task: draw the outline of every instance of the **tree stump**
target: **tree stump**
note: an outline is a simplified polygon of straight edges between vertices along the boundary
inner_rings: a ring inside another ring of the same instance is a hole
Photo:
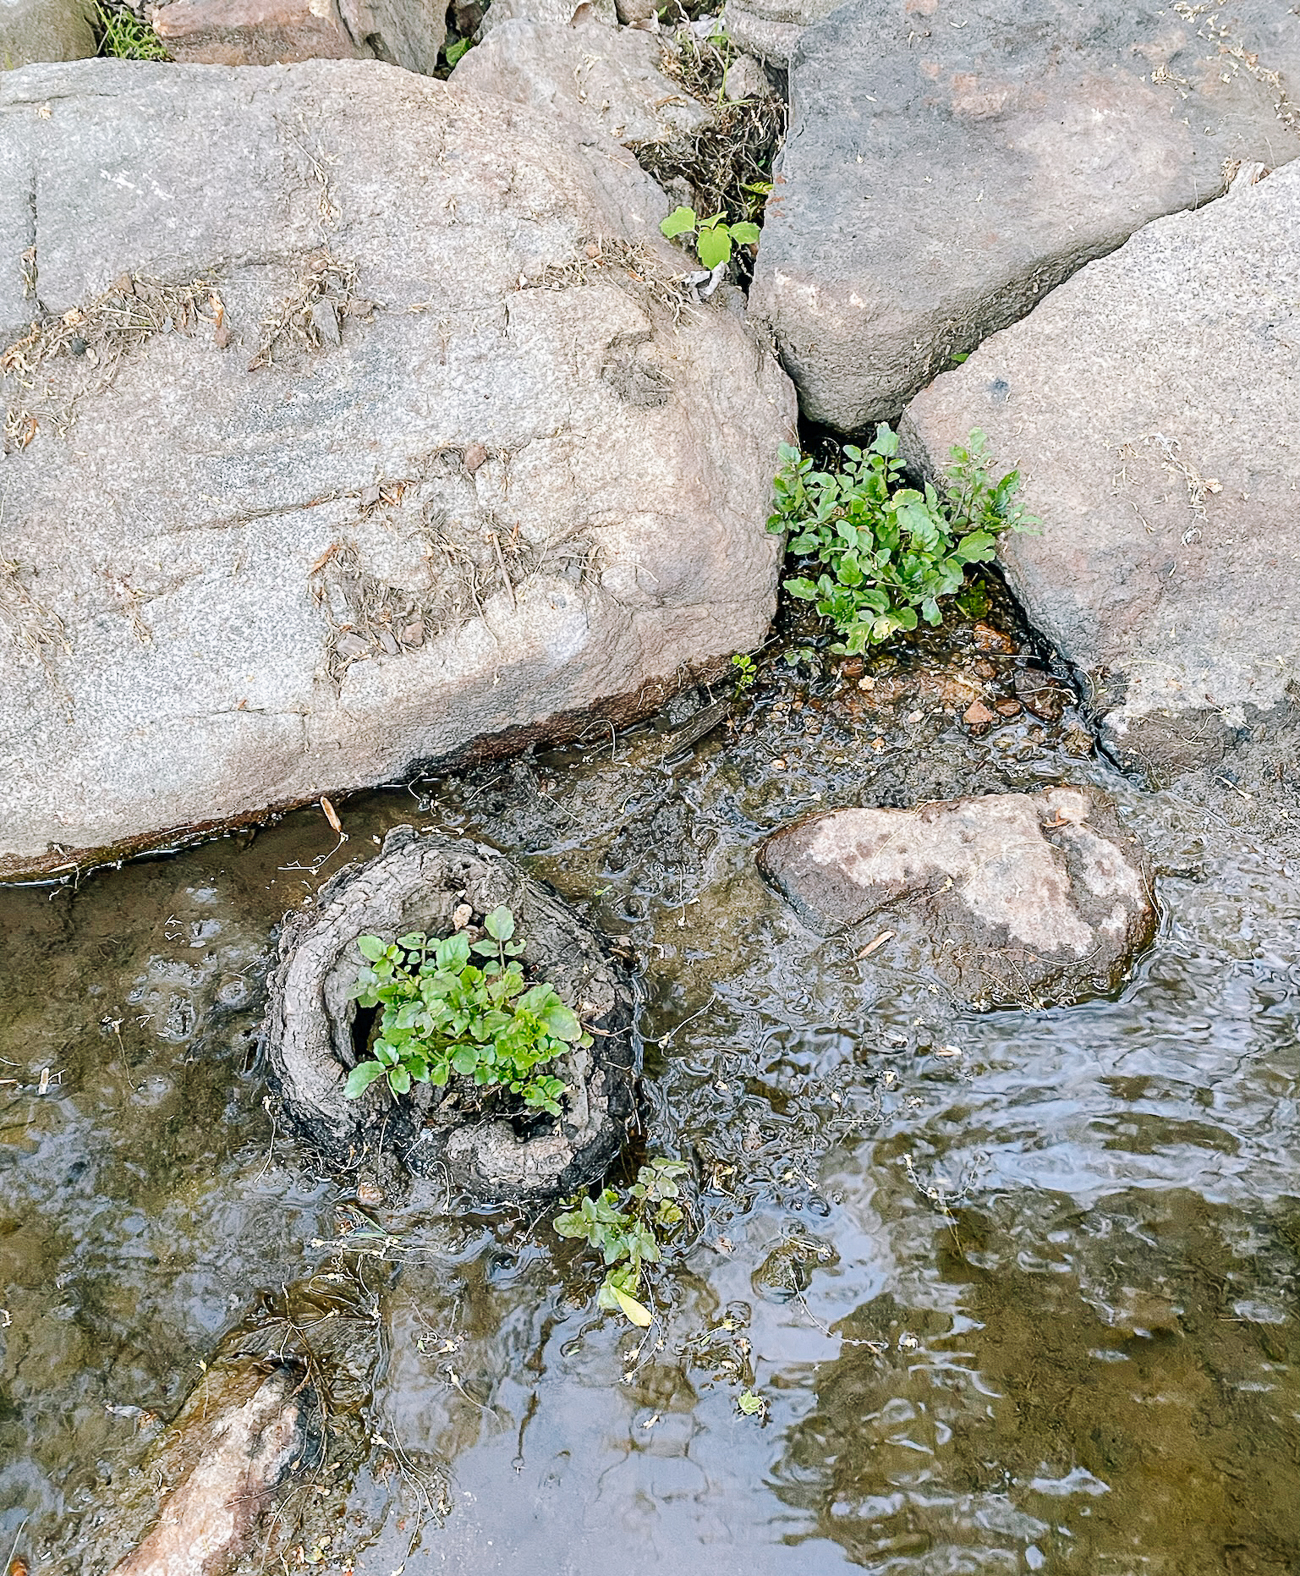
[[[403,1168],[414,1176],[444,1176],[451,1190],[485,1201],[523,1203],[575,1191],[603,1174],[625,1140],[640,1057],[632,1032],[634,994],[631,981],[598,934],[551,891],[494,850],[467,840],[400,827],[389,833],[378,856],[360,868],[342,872],[320,891],[313,906],[287,918],[281,933],[260,1044],[279,1119],[335,1172]],[[457,929],[453,916],[468,905],[475,925],[500,903],[512,909],[524,950],[521,960],[530,982],[548,981],[580,1018],[594,1040],[551,1065],[567,1087],[559,1119],[529,1107],[506,1089],[486,1094],[455,1077],[443,1090],[417,1082],[406,1096],[394,1097],[380,1078],[356,1101],[344,1097],[347,1073],[365,1054],[366,1021],[349,994],[363,963],[355,942],[367,933],[389,942],[413,930],[441,939]]]

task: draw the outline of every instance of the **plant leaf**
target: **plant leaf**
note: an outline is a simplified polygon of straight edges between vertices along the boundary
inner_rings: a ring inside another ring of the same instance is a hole
[[[634,1326],[641,1328],[649,1327],[653,1322],[653,1315],[642,1303],[615,1286],[611,1288],[618,1306]]]
[[[670,238],[695,230],[697,226],[697,218],[693,209],[685,206],[679,206],[660,223],[661,232],[665,237]]]
[[[697,251],[701,265],[706,268],[711,269],[730,260],[732,253],[731,232],[723,225],[719,225],[715,228],[700,230],[697,239]]]
[[[489,935],[495,940],[503,943],[511,940],[515,930],[515,922],[513,912],[505,905],[499,905],[485,916],[485,927]]]
[[[369,1085],[384,1074],[386,1070],[383,1064],[377,1061],[364,1061],[352,1068],[346,1082],[344,1092],[346,1099],[353,1100],[360,1098]]]
[[[385,956],[386,944],[378,938],[373,936],[363,936],[358,938],[357,945],[363,956],[372,963],[377,962]]]

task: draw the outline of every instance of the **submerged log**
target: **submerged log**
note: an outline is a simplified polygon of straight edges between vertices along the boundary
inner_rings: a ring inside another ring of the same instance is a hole
[[[522,1202],[577,1190],[602,1174],[622,1145],[633,1106],[638,1055],[632,1032],[633,984],[596,931],[554,894],[497,852],[472,842],[402,827],[390,832],[378,857],[358,869],[343,872],[320,891],[313,906],[288,918],[280,936],[278,961],[272,972],[261,1046],[279,1117],[332,1170],[353,1174],[362,1166],[403,1167],[414,1175],[444,1175],[452,1189],[493,1202]],[[349,993],[363,964],[356,939],[370,933],[388,942],[412,930],[443,938],[502,904],[512,909],[524,948],[522,960],[529,981],[549,981],[593,1036],[590,1047],[575,1046],[553,1068],[566,1087],[559,1119],[526,1106],[503,1090],[487,1098],[457,1078],[443,1090],[421,1083],[396,1100],[381,1079],[355,1101],[343,1092],[348,1072],[363,1057],[366,1025]]]

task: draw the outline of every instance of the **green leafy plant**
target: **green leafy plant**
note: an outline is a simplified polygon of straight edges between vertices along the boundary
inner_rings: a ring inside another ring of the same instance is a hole
[[[96,7],[98,24],[102,34],[99,50],[100,55],[130,60],[167,61],[171,58],[155,31],[125,6],[115,6],[101,3]]]
[[[486,1090],[507,1088],[529,1105],[559,1115],[563,1081],[541,1070],[576,1044],[591,1045],[577,1017],[547,982],[528,986],[518,959],[523,950],[510,909],[500,905],[485,916],[486,938],[472,943],[463,931],[435,942],[422,933],[408,933],[389,945],[376,936],[360,936],[357,945],[366,962],[350,994],[364,1008],[382,1007],[369,1058],[351,1069],[344,1094],[354,1100],[382,1076],[395,1096],[408,1093],[414,1081],[444,1087],[455,1074]]]
[[[710,270],[731,259],[734,245],[756,244],[759,239],[759,226],[747,220],[727,224],[721,211],[708,218],[699,219],[692,207],[679,206],[660,223],[661,232],[670,239],[690,233],[695,233],[697,257],[702,266]]]
[[[735,684],[736,694],[740,695],[753,686],[757,677],[757,667],[751,655],[739,653],[732,656],[731,661],[733,667],[736,671],[735,676]]]
[[[746,1388],[737,1399],[737,1406],[742,1415],[749,1417],[765,1417],[767,1412],[767,1401],[751,1388]]]
[[[446,47],[445,54],[446,60],[449,67],[454,67],[464,55],[472,47],[473,39],[467,37],[459,39]]]
[[[659,1234],[671,1231],[683,1218],[676,1178],[688,1170],[686,1163],[658,1156],[639,1168],[637,1180],[623,1202],[615,1189],[605,1188],[595,1199],[589,1196],[567,1200],[568,1211],[555,1219],[554,1228],[561,1237],[582,1239],[601,1251],[607,1270],[596,1300],[602,1309],[621,1312],[634,1324],[644,1328],[652,1322],[652,1314],[637,1298],[644,1264],[659,1262],[661,1256]]]
[[[902,470],[896,434],[883,423],[867,451],[847,444],[844,468],[837,474],[815,470],[811,459],[792,446],[782,445],[769,532],[788,532],[788,551],[822,569],[815,579],[803,574],[784,581],[791,596],[815,603],[819,613],[832,620],[844,640],[832,649],[853,655],[902,631],[916,629],[919,616],[932,626],[941,623],[940,600],[961,590],[968,566],[992,560],[1000,533],[1033,529],[1038,523],[1015,502],[1021,479],[1014,469],[995,483],[988,473],[984,433],[973,431],[966,445],[953,447],[944,492],[927,483],[923,491],[899,485]]]

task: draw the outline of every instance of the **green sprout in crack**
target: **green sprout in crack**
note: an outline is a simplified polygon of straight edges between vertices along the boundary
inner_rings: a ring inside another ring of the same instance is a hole
[[[902,462],[898,457],[898,436],[884,423],[867,450],[846,444],[844,469],[835,474],[815,469],[813,459],[783,444],[769,531],[788,534],[788,552],[807,561],[809,572],[786,579],[785,588],[794,598],[815,603],[818,612],[832,621],[844,640],[831,649],[851,655],[918,626],[918,616],[933,626],[943,621],[940,601],[961,592],[968,566],[992,560],[1001,533],[1031,531],[1039,524],[1016,500],[1021,478],[1014,469],[995,482],[989,473],[983,432],[973,431],[966,446],[954,446],[942,491],[929,483],[921,490],[901,485]]]
[[[696,236],[696,251],[701,266],[710,270],[731,260],[734,245],[757,245],[760,233],[758,225],[747,220],[727,224],[721,211],[707,218],[698,218],[693,208],[680,206],[660,223],[661,232],[669,239],[692,233]]]

